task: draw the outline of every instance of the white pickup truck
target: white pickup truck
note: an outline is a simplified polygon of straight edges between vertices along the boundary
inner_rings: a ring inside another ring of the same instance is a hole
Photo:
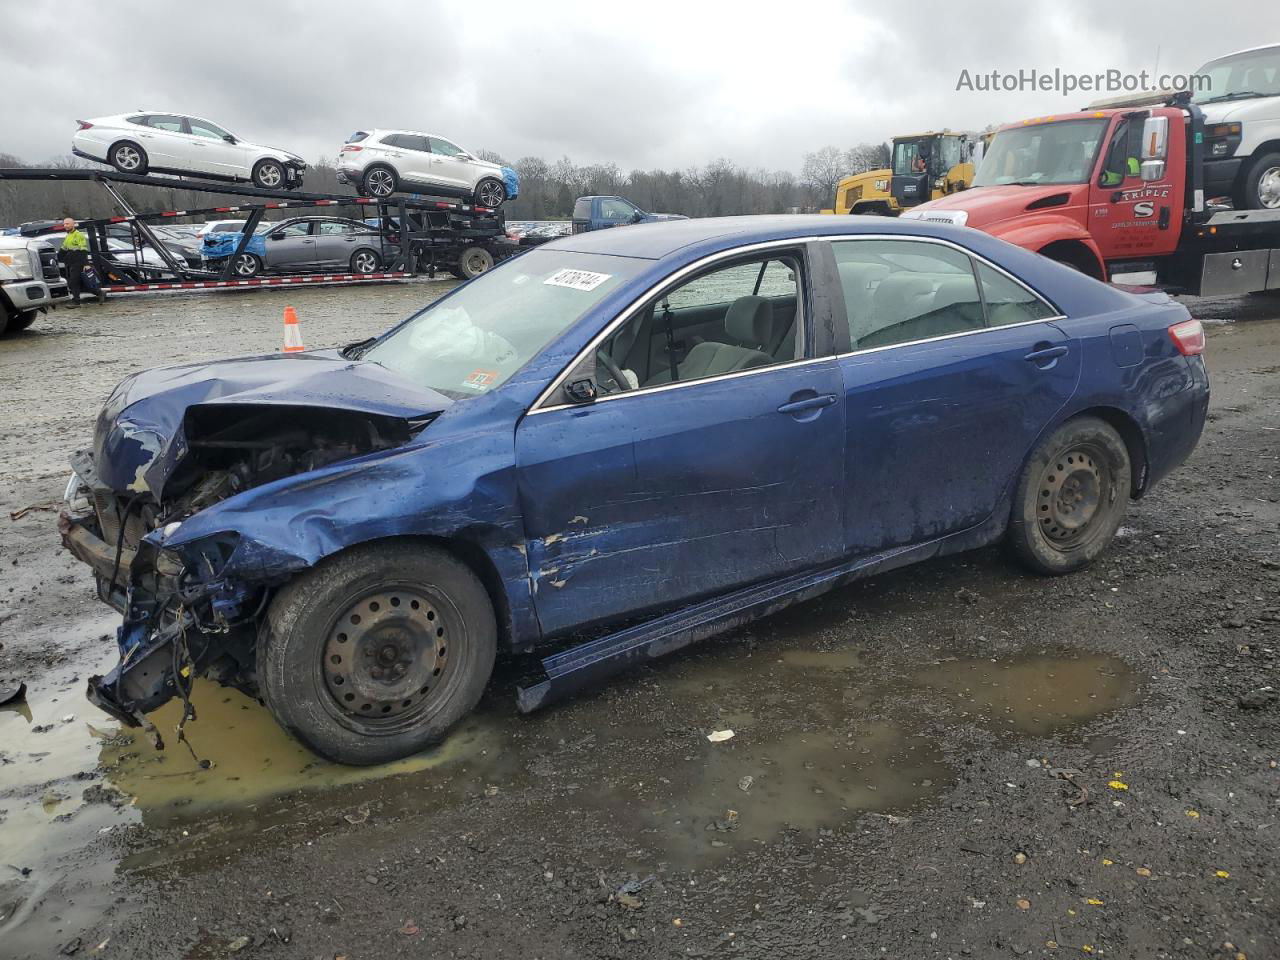
[[[68,284],[61,274],[55,248],[50,244],[35,237],[16,235],[0,235],[0,336],[9,331],[17,331],[29,327],[40,313],[49,307],[66,301],[68,297]]]

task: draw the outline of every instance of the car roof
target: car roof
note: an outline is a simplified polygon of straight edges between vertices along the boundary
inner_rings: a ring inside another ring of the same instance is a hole
[[[542,245],[541,250],[559,250],[659,260],[696,245],[702,254],[762,242],[818,236],[860,234],[886,234],[943,238],[961,242],[976,249],[984,243],[978,238],[987,236],[976,231],[916,220],[902,221],[884,217],[805,214],[801,215],[769,215],[675,220],[581,233]]]

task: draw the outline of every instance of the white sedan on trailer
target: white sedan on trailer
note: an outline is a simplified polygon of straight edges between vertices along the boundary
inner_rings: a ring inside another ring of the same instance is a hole
[[[251,143],[204,119],[169,113],[141,111],[80,122],[72,142],[72,151],[76,156],[111,165],[121,173],[142,175],[151,172],[197,176],[202,178],[235,182],[248,181],[263,189],[294,189],[301,186],[306,166],[301,156],[280,149]]]

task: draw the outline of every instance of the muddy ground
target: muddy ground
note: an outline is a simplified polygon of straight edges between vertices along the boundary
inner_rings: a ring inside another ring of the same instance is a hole
[[[476,717],[439,751],[378,771],[320,764],[283,736],[257,704],[215,687],[201,687],[189,739],[207,769],[177,743],[161,754],[83,700],[84,678],[112,663],[114,616],[94,600],[87,572],[58,549],[52,509],[100,404],[118,379],[146,365],[275,349],[285,302],[297,306],[307,346],[333,345],[373,334],[447,285],[417,285],[122,301],[42,318],[27,332],[0,340],[0,675],[28,681],[28,705],[0,710],[0,956],[133,958],[636,957],[970,957],[1087,955],[1126,958],[1280,957],[1280,675],[1280,302],[1275,297],[1188,304],[1212,325],[1208,355],[1214,389],[1211,419],[1196,457],[1132,510],[1113,549],[1090,571],[1060,580],[1030,577],[994,548],[882,576],[624,676],[602,689],[527,718],[513,711],[513,666],[502,667]],[[177,715],[170,707],[158,723],[169,734]],[[729,729],[734,738],[710,744],[708,732]]]

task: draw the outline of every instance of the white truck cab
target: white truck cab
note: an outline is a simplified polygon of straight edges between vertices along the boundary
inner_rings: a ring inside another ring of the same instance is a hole
[[[1280,209],[1280,43],[1241,51],[1210,61],[1195,72],[1209,79],[1191,97],[1204,114],[1205,197],[1230,196],[1236,209]]]
[[[25,329],[48,307],[65,301],[68,297],[68,284],[60,273],[57,253],[53,246],[37,237],[17,235],[0,235],[0,334]]]

